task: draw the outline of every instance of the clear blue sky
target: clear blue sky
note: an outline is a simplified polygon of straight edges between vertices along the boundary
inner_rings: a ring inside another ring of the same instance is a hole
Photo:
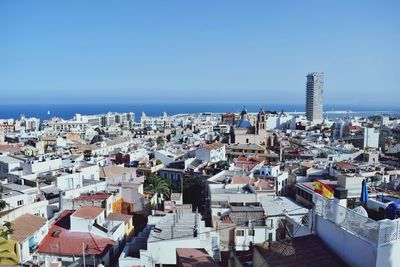
[[[50,1],[30,1],[2,0],[0,4],[0,97],[2,101],[75,102],[93,101],[112,102],[122,101],[127,102],[172,102],[187,101],[191,102],[304,103],[305,95],[305,75],[312,71],[325,71],[325,104],[398,104],[400,96],[400,1],[337,0],[333,1],[291,1],[287,0],[267,1],[217,1],[213,0],[189,1],[90,1],[86,0]]]

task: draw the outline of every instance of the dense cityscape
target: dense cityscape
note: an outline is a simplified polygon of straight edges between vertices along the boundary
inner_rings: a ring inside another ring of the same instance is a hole
[[[95,0],[0,0],[0,267],[363,267],[400,267],[400,0],[337,0],[333,1],[219,0],[187,1],[183,0],[119,1]]]
[[[244,106],[241,112],[183,114],[148,116],[144,112],[138,117],[132,112],[91,115],[77,114],[72,118],[53,118],[43,121],[34,117],[0,119],[1,230],[1,264],[32,266],[317,266],[399,266],[400,262],[398,251],[400,244],[400,116],[384,114],[362,117],[350,115],[338,118],[325,117],[323,107],[324,73],[309,73],[305,82],[305,114],[260,109],[257,113],[249,113]],[[353,257],[361,252],[363,257]]]

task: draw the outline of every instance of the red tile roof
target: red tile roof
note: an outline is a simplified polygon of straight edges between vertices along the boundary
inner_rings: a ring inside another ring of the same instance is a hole
[[[98,192],[94,194],[83,194],[73,200],[98,200],[102,201],[106,200],[113,194],[109,193],[106,193]]]
[[[87,249],[85,252],[86,255],[104,255],[114,244],[113,240],[85,232],[74,232],[70,231],[70,217],[73,211],[64,211],[51,227],[48,234],[39,245],[38,250],[39,253],[60,255],[75,255],[77,256],[82,255],[82,243]],[[55,231],[61,231],[58,236],[52,236]]]
[[[258,163],[257,162],[247,161],[238,161],[235,163],[235,167],[239,168],[243,168],[243,169],[248,171],[252,170],[255,166],[257,166]]]
[[[217,267],[219,266],[214,260],[207,252],[204,248],[178,248],[176,249],[177,261],[177,266],[182,267]]]
[[[90,219],[94,219],[100,215],[104,210],[103,208],[92,206],[85,206],[75,211],[72,215],[72,216],[82,218]]]
[[[340,170],[346,170],[355,169],[355,166],[350,163],[346,162],[337,162],[336,164],[336,168]]]
[[[15,144],[11,145],[0,145],[0,151],[18,152],[20,151],[20,150],[23,146],[24,145],[18,144],[13,145]]]
[[[33,234],[41,229],[41,227],[45,225],[47,220],[44,218],[35,215],[29,214],[25,214],[21,216],[20,216],[13,221],[11,223],[14,230],[14,233],[10,235],[10,239],[13,240],[20,242],[32,236]]]
[[[254,183],[254,186],[255,190],[275,190],[275,182],[272,180],[260,179]]]
[[[254,182],[254,179],[253,178],[238,176],[234,176],[232,179],[231,184],[245,184]]]
[[[204,148],[210,151],[216,149],[218,149],[224,147],[224,144],[217,142],[216,143],[208,144],[203,146],[203,148]]]

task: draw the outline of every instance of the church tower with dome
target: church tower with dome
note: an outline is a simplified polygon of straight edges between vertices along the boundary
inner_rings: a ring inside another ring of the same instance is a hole
[[[231,129],[231,143],[240,144],[251,144],[266,145],[270,139],[271,133],[267,132],[266,125],[266,112],[261,108],[257,116],[255,127],[251,124],[249,116],[246,109],[244,107],[240,114],[240,118]]]

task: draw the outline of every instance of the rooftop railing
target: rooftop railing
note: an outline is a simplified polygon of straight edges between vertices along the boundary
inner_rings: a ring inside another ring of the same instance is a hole
[[[394,220],[388,220],[376,221],[360,214],[355,211],[339,205],[332,200],[324,198],[324,197],[318,194],[314,193],[313,199],[316,214],[332,222],[351,233],[367,240],[379,246],[400,240],[400,219]]]

